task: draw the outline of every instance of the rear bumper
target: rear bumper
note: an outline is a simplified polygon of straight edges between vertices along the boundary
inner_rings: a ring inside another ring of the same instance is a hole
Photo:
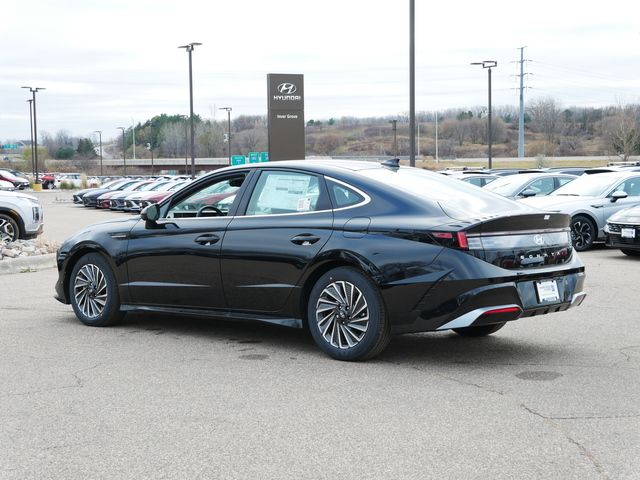
[[[579,306],[586,297],[583,287],[585,275],[583,267],[571,271],[557,272],[551,275],[534,275],[515,278],[489,279],[458,282],[443,282],[431,288],[414,309],[403,318],[391,319],[393,333],[410,333],[460,328],[498,323],[563,311]],[[536,282],[554,280],[558,291],[558,298],[552,301],[541,301],[538,297]]]

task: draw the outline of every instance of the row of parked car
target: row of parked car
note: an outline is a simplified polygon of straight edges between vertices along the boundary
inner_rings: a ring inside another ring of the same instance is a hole
[[[80,190],[73,195],[73,203],[89,207],[136,213],[139,212],[148,205],[159,202],[188,183],[189,179],[183,176],[163,176],[155,178],[121,178],[108,181],[99,187]]]
[[[595,242],[604,242],[628,255],[640,255],[640,205],[640,180],[640,166],[611,166],[588,169],[573,167],[562,169],[532,170],[458,170],[441,172],[506,197],[521,201],[531,206],[547,211],[563,213],[571,216],[571,232],[574,246],[577,251],[589,250]]]

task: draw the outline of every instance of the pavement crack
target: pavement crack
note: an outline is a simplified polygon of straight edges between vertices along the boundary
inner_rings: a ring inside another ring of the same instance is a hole
[[[46,392],[69,389],[74,388],[84,388],[84,379],[80,375],[81,373],[97,368],[103,364],[99,363],[98,364],[78,370],[70,373],[74,380],[73,384],[62,385],[39,389],[31,390],[23,392],[15,393],[9,393],[6,395],[15,397],[22,396],[28,396]]]
[[[570,443],[576,447],[582,456],[588,460],[597,472],[599,476],[602,480],[608,480],[610,479],[600,461],[583,445],[569,434],[561,425],[557,420],[561,420],[552,416],[547,416],[529,407],[524,404],[520,404],[521,408],[527,412],[542,419],[545,423],[558,432]],[[563,419],[571,419],[569,418],[560,418]]]
[[[503,396],[507,393],[506,392],[488,387],[483,385],[459,379],[451,376],[436,372],[430,371],[425,370],[417,366],[412,366],[411,368],[418,371],[422,373],[429,373],[441,378],[451,381],[464,386],[468,386],[476,388],[482,390],[486,392],[497,394]],[[396,362],[395,366],[400,366],[402,365]]]

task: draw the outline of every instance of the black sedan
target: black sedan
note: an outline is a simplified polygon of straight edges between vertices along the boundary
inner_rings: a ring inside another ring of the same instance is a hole
[[[604,229],[606,241],[606,246],[619,249],[628,256],[640,256],[640,204],[620,211],[610,216]]]
[[[229,167],[204,176],[158,204],[147,207],[139,217],[114,220],[87,227],[65,242],[57,253],[58,278],[55,298],[72,306],[78,318],[89,326],[104,326],[119,321],[127,312],[142,311],[261,321],[300,328],[307,327],[319,347],[335,359],[352,360],[369,358],[384,350],[392,334],[446,330],[473,337],[491,334],[511,320],[565,310],[583,301],[584,265],[572,249],[568,215],[542,212],[459,181],[419,169],[400,167],[395,162],[334,162],[306,160]]]

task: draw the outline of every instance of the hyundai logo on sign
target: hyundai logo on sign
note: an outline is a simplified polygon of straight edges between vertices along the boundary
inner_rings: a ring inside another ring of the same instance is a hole
[[[296,92],[297,88],[293,83],[288,83],[284,82],[286,83],[282,83],[277,86],[277,91],[282,94],[292,95]]]
[[[545,241],[543,236],[538,234],[534,236],[534,241],[537,245],[541,246],[545,244]]]
[[[281,95],[273,95],[273,100],[288,101],[298,101],[302,99],[301,95],[294,95],[297,90],[297,88],[295,84],[288,82],[284,82],[279,84],[276,89]]]

